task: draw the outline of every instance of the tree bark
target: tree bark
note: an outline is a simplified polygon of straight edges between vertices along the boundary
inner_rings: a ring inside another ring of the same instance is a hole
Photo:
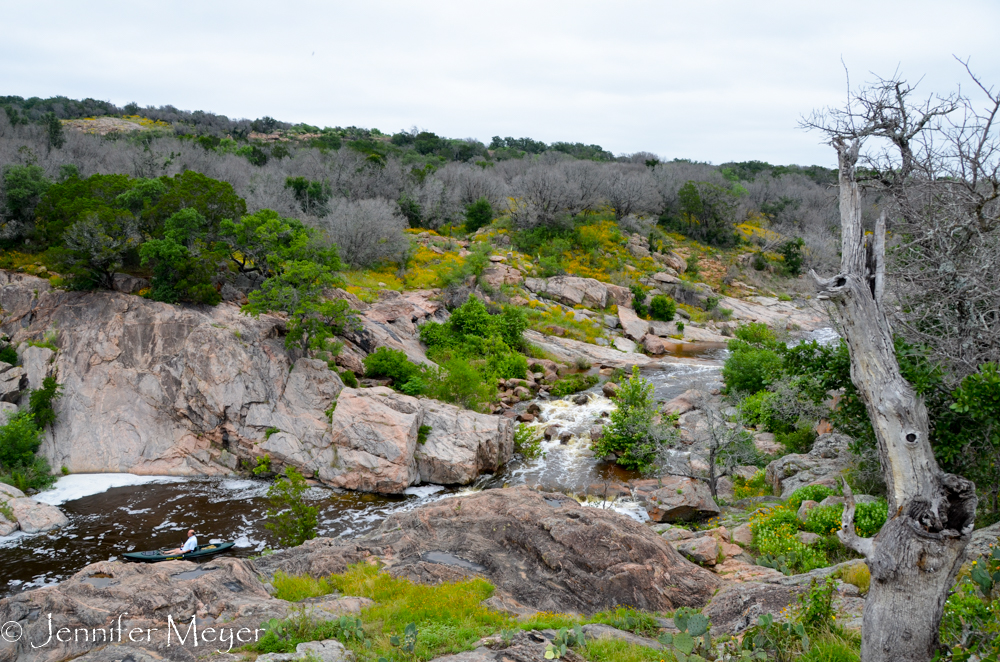
[[[922,400],[902,376],[895,355],[892,330],[882,306],[884,275],[885,216],[880,217],[872,236],[866,236],[862,222],[860,190],[854,173],[861,141],[837,139],[833,142],[838,152],[842,235],[842,272],[831,279],[822,279],[812,272],[823,297],[833,302],[849,348],[852,380],[865,401],[876,436],[882,473],[888,488],[889,520],[874,539],[859,539],[854,530],[854,503],[848,487],[845,493],[849,496],[839,537],[845,545],[865,555],[873,578],[863,613],[862,662],[919,662],[931,660],[938,647],[938,632],[947,595],[953,583],[972,533],[977,500],[972,481],[940,471],[930,446],[928,413]]]

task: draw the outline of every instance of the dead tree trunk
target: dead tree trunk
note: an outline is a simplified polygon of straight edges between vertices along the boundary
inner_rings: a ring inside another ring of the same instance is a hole
[[[839,159],[840,204],[842,235],[842,273],[825,280],[810,272],[822,294],[835,305],[850,352],[852,381],[863,396],[876,435],[881,468],[888,490],[889,520],[874,539],[860,539],[854,532],[854,503],[848,487],[845,491],[849,498],[839,536],[844,545],[866,556],[872,580],[863,615],[862,662],[918,662],[931,660],[938,646],[938,632],[947,595],[959,568],[973,528],[977,499],[973,482],[939,470],[929,442],[929,421],[924,403],[901,374],[896,358],[892,331],[882,305],[884,271],[885,215],[880,218],[873,235],[866,236],[862,223],[860,191],[855,172],[861,140],[834,139]]]

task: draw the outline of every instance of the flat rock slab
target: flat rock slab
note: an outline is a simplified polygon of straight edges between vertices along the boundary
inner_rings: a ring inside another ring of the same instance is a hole
[[[296,652],[287,654],[273,653],[261,655],[256,658],[261,662],[291,662],[301,660],[324,662],[352,662],[355,658],[353,652],[347,650],[339,641],[331,639],[327,640],[301,643],[296,646]]]
[[[614,511],[585,507],[562,494],[545,493],[521,486],[513,488],[487,490],[462,497],[443,499],[409,511],[391,514],[379,529],[361,539],[349,542],[321,539],[262,558],[254,563],[264,574],[304,572],[316,576],[342,571],[348,564],[378,556],[391,574],[428,584],[480,575],[525,607],[537,610],[590,614],[623,605],[651,611],[671,611],[681,606],[702,607],[721,583],[714,574],[689,562],[647,526]]]
[[[656,640],[651,638],[645,637],[626,631],[621,630],[605,624],[589,624],[582,627],[585,634],[589,639],[613,639],[623,641],[630,644],[641,646],[658,650],[663,650],[664,646]]]
[[[777,621],[785,620],[779,616],[785,608],[795,603],[800,595],[806,591],[807,587],[799,586],[786,586],[753,582],[728,584],[712,598],[711,602],[701,612],[711,620],[713,633],[722,634],[737,634],[757,624],[759,615],[772,613]]]

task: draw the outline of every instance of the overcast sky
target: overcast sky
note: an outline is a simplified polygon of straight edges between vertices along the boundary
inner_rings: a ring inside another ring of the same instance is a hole
[[[968,81],[953,55],[971,58],[976,73],[1000,86],[1000,0],[842,0],[838,2],[667,0],[601,2],[537,0],[518,2],[450,1],[340,1],[173,0],[162,2],[0,0],[0,94],[105,98],[121,106],[130,101],[251,118],[269,115],[284,121],[326,125],[374,127],[390,133],[415,126],[449,137],[473,137],[488,143],[492,135],[599,144],[617,154],[648,150],[668,159],[680,157],[714,162],[759,159],[775,163],[834,164],[833,150],[819,144],[820,136],[796,128],[800,114],[845,99],[844,63],[858,84],[874,73],[889,76],[898,66],[926,92],[949,91]]]

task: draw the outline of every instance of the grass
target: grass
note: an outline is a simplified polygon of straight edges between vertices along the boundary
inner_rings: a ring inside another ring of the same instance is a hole
[[[855,634],[844,631],[838,629],[836,632],[831,632],[815,637],[811,643],[810,650],[797,658],[797,662],[860,662],[860,636]]]
[[[279,571],[275,574],[272,584],[276,590],[275,597],[292,602],[297,602],[308,598],[326,595],[334,592],[334,587],[327,578],[316,579],[306,575],[288,575]]]
[[[390,636],[401,635],[408,623],[414,623],[419,630],[413,660],[429,660],[437,656],[469,650],[478,639],[511,627],[511,619],[507,616],[479,604],[493,594],[493,585],[481,579],[430,586],[417,584],[382,573],[375,565],[359,564],[350,567],[345,573],[330,578],[331,584],[345,595],[366,597],[376,601],[375,605],[362,611],[361,617],[364,624],[366,637],[372,641],[371,649],[357,642],[348,642],[359,662],[376,662],[381,655],[393,660],[394,649],[390,642]]]
[[[847,584],[851,584],[857,587],[862,595],[866,595],[870,587],[871,576],[869,568],[865,563],[861,562],[844,568],[838,572],[839,578]]]
[[[605,638],[589,641],[586,646],[575,651],[591,662],[674,662],[675,658],[671,653],[628,643],[623,641]]]

